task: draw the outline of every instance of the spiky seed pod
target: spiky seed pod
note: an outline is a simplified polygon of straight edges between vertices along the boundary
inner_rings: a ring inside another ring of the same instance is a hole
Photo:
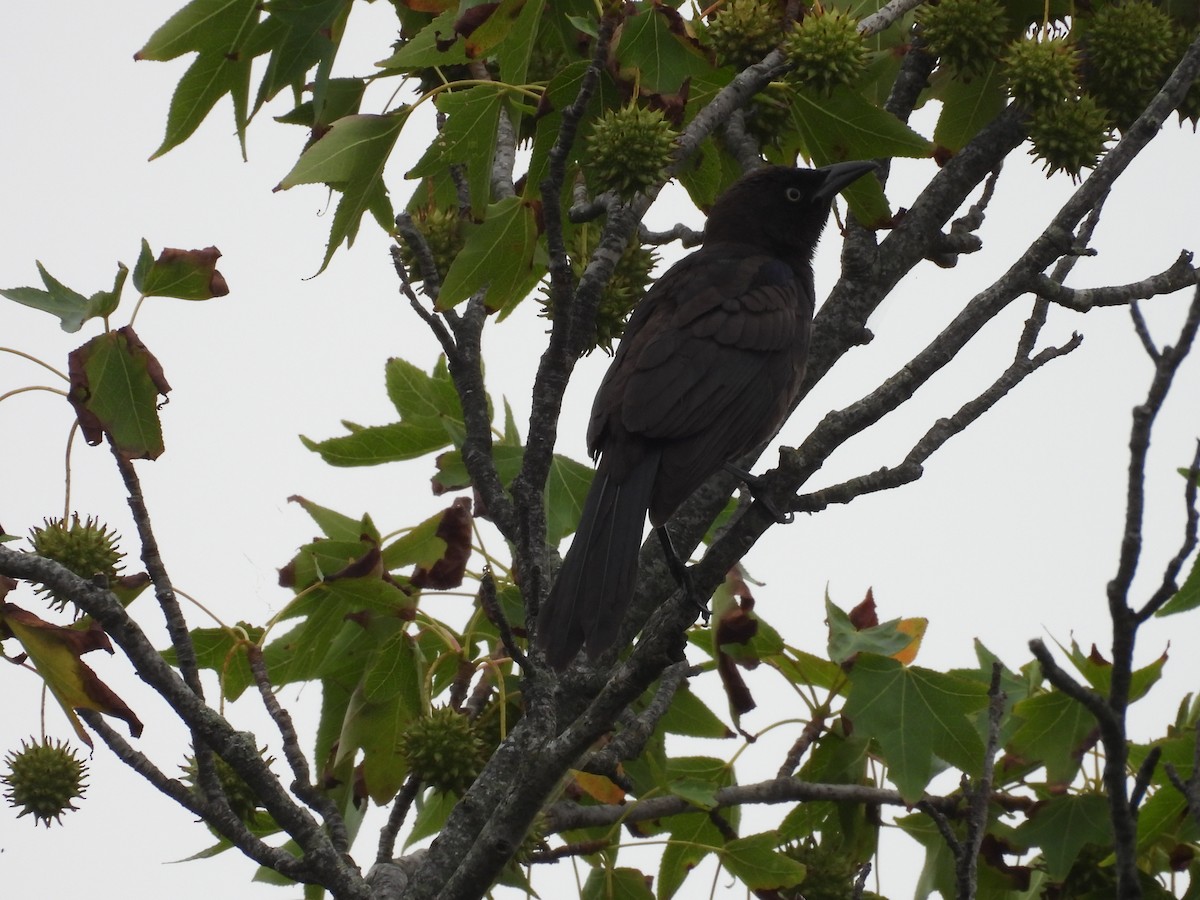
[[[625,199],[662,181],[675,144],[676,134],[660,111],[630,105],[607,111],[594,123],[587,141],[587,156],[585,170],[591,189],[597,193],[612,189]]]
[[[1008,39],[1008,25],[1004,7],[996,0],[941,0],[937,4],[921,6],[917,13],[923,39],[930,52],[938,56],[942,64],[959,73],[966,74],[980,71],[999,57]]]
[[[785,38],[783,49],[794,67],[789,77],[803,85],[826,93],[838,86],[852,83],[861,75],[866,65],[868,52],[857,31],[857,20],[840,11],[830,11],[819,14],[809,13]]]
[[[86,764],[75,756],[74,750],[63,742],[38,741],[31,738],[29,742],[23,740],[21,751],[10,751],[5,760],[8,771],[0,780],[6,785],[5,798],[9,805],[21,810],[17,817],[33,814],[35,824],[41,820],[48,828],[52,820],[61,822],[61,814],[78,808],[72,802],[82,798],[86,788],[84,781],[87,771]]]
[[[718,11],[700,35],[701,42],[712,50],[718,66],[727,66],[740,70],[759,61],[777,46],[780,38],[781,22],[778,5],[768,0],[729,0]]]
[[[473,783],[486,761],[486,747],[474,724],[465,716],[448,707],[433,709],[430,716],[412,720],[399,738],[398,751],[405,759],[411,771],[425,783],[439,791],[461,794]]]
[[[1111,124],[1107,111],[1100,107],[1090,95],[1085,94],[1078,98],[1038,109],[1030,119],[1030,138],[1033,144],[1031,153],[1044,161],[1047,174],[1051,175],[1061,170],[1076,178],[1082,169],[1094,167],[1111,135]]]
[[[810,840],[785,848],[784,854],[802,863],[806,868],[805,878],[789,896],[806,900],[851,900],[854,896],[854,881],[858,866],[854,860],[839,852],[816,844]]]
[[[1110,110],[1118,128],[1124,129],[1141,113],[1179,59],[1178,29],[1166,13],[1145,0],[1129,0],[1125,2],[1100,7],[1090,19],[1081,22],[1082,72],[1084,85],[1100,104]]]
[[[238,773],[223,759],[213,754],[214,766],[219,783],[233,813],[245,824],[255,824],[260,803],[256,794]],[[190,754],[182,767],[184,782],[194,789],[199,785],[196,757]],[[274,761],[274,757],[265,757],[266,749],[262,748],[259,755],[264,755],[266,764],[271,765]]]
[[[457,211],[430,207],[413,212],[413,222],[422,234],[429,247],[439,277],[444,280],[450,266],[462,248],[464,240],[463,220]],[[406,241],[401,239],[399,243],[401,258],[413,282],[422,281],[424,276],[413,252]]]
[[[781,137],[788,122],[790,93],[793,89],[782,81],[771,84],[755,95],[745,110],[746,129],[763,145],[776,144]]]
[[[1003,60],[1008,91],[1013,99],[1031,110],[1060,103],[1072,98],[1078,93],[1077,52],[1062,39],[1038,40],[1024,39],[1011,44]]]
[[[110,580],[116,576],[124,554],[117,549],[118,536],[98,520],[90,516],[82,523],[77,513],[73,515],[69,525],[62,519],[45,519],[43,526],[30,529],[30,540],[35,553],[59,563],[80,577],[91,578],[98,574]],[[62,609],[70,602],[70,598],[47,586],[41,586],[38,593],[46,595],[57,608]]]
[[[650,273],[658,259],[653,250],[644,246],[635,238],[630,243],[618,261],[599,303],[593,337],[584,352],[589,353],[598,347],[611,353],[613,343],[620,337],[631,313],[643,296],[650,281]],[[596,230],[582,227],[577,229],[573,245],[568,248],[568,256],[577,279],[582,276],[596,246]],[[542,297],[543,315],[553,320],[553,310],[548,289]]]

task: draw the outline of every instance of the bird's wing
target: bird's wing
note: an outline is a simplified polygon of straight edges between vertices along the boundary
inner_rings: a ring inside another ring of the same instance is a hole
[[[762,254],[730,252],[692,256],[698,262],[655,286],[668,296],[641,324],[629,347],[620,408],[620,420],[627,431],[650,439],[675,441],[729,428],[739,432],[734,441],[714,433],[713,439],[722,446],[748,441],[749,447],[768,436],[746,434],[752,423],[778,424],[776,409],[798,375],[796,369],[803,361],[812,314],[812,297],[801,280],[783,261]]]

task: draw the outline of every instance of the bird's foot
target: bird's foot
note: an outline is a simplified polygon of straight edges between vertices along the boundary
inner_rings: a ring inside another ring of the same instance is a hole
[[[744,483],[749,491],[752,498],[761,504],[778,524],[791,524],[794,520],[794,513],[787,511],[781,511],[772,499],[766,495],[766,486],[761,478],[731,463],[725,463],[725,469]]]

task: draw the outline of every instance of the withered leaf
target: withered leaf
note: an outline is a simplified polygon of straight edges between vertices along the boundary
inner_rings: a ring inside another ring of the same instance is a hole
[[[143,726],[135,714],[80,658],[85,653],[98,648],[113,653],[108,636],[97,626],[84,629],[59,626],[43,620],[34,614],[12,604],[2,603],[0,607],[0,634],[10,635],[18,640],[47,687],[59,702],[81,741],[92,747],[92,741],[74,711],[78,709],[90,709],[125,720],[133,737],[140,736]]]
[[[471,553],[472,524],[471,499],[464,497],[456,498],[444,512],[435,532],[436,537],[445,542],[446,548],[442,556],[430,568],[417,564],[411,577],[412,584],[418,587],[439,590],[445,590],[457,587],[462,584],[467,562]]]

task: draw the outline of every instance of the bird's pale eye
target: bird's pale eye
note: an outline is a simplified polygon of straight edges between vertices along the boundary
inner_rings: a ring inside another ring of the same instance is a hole
[[[788,201],[793,202],[799,202],[803,197],[803,193],[799,188],[793,187],[788,187],[785,191],[785,196]]]

